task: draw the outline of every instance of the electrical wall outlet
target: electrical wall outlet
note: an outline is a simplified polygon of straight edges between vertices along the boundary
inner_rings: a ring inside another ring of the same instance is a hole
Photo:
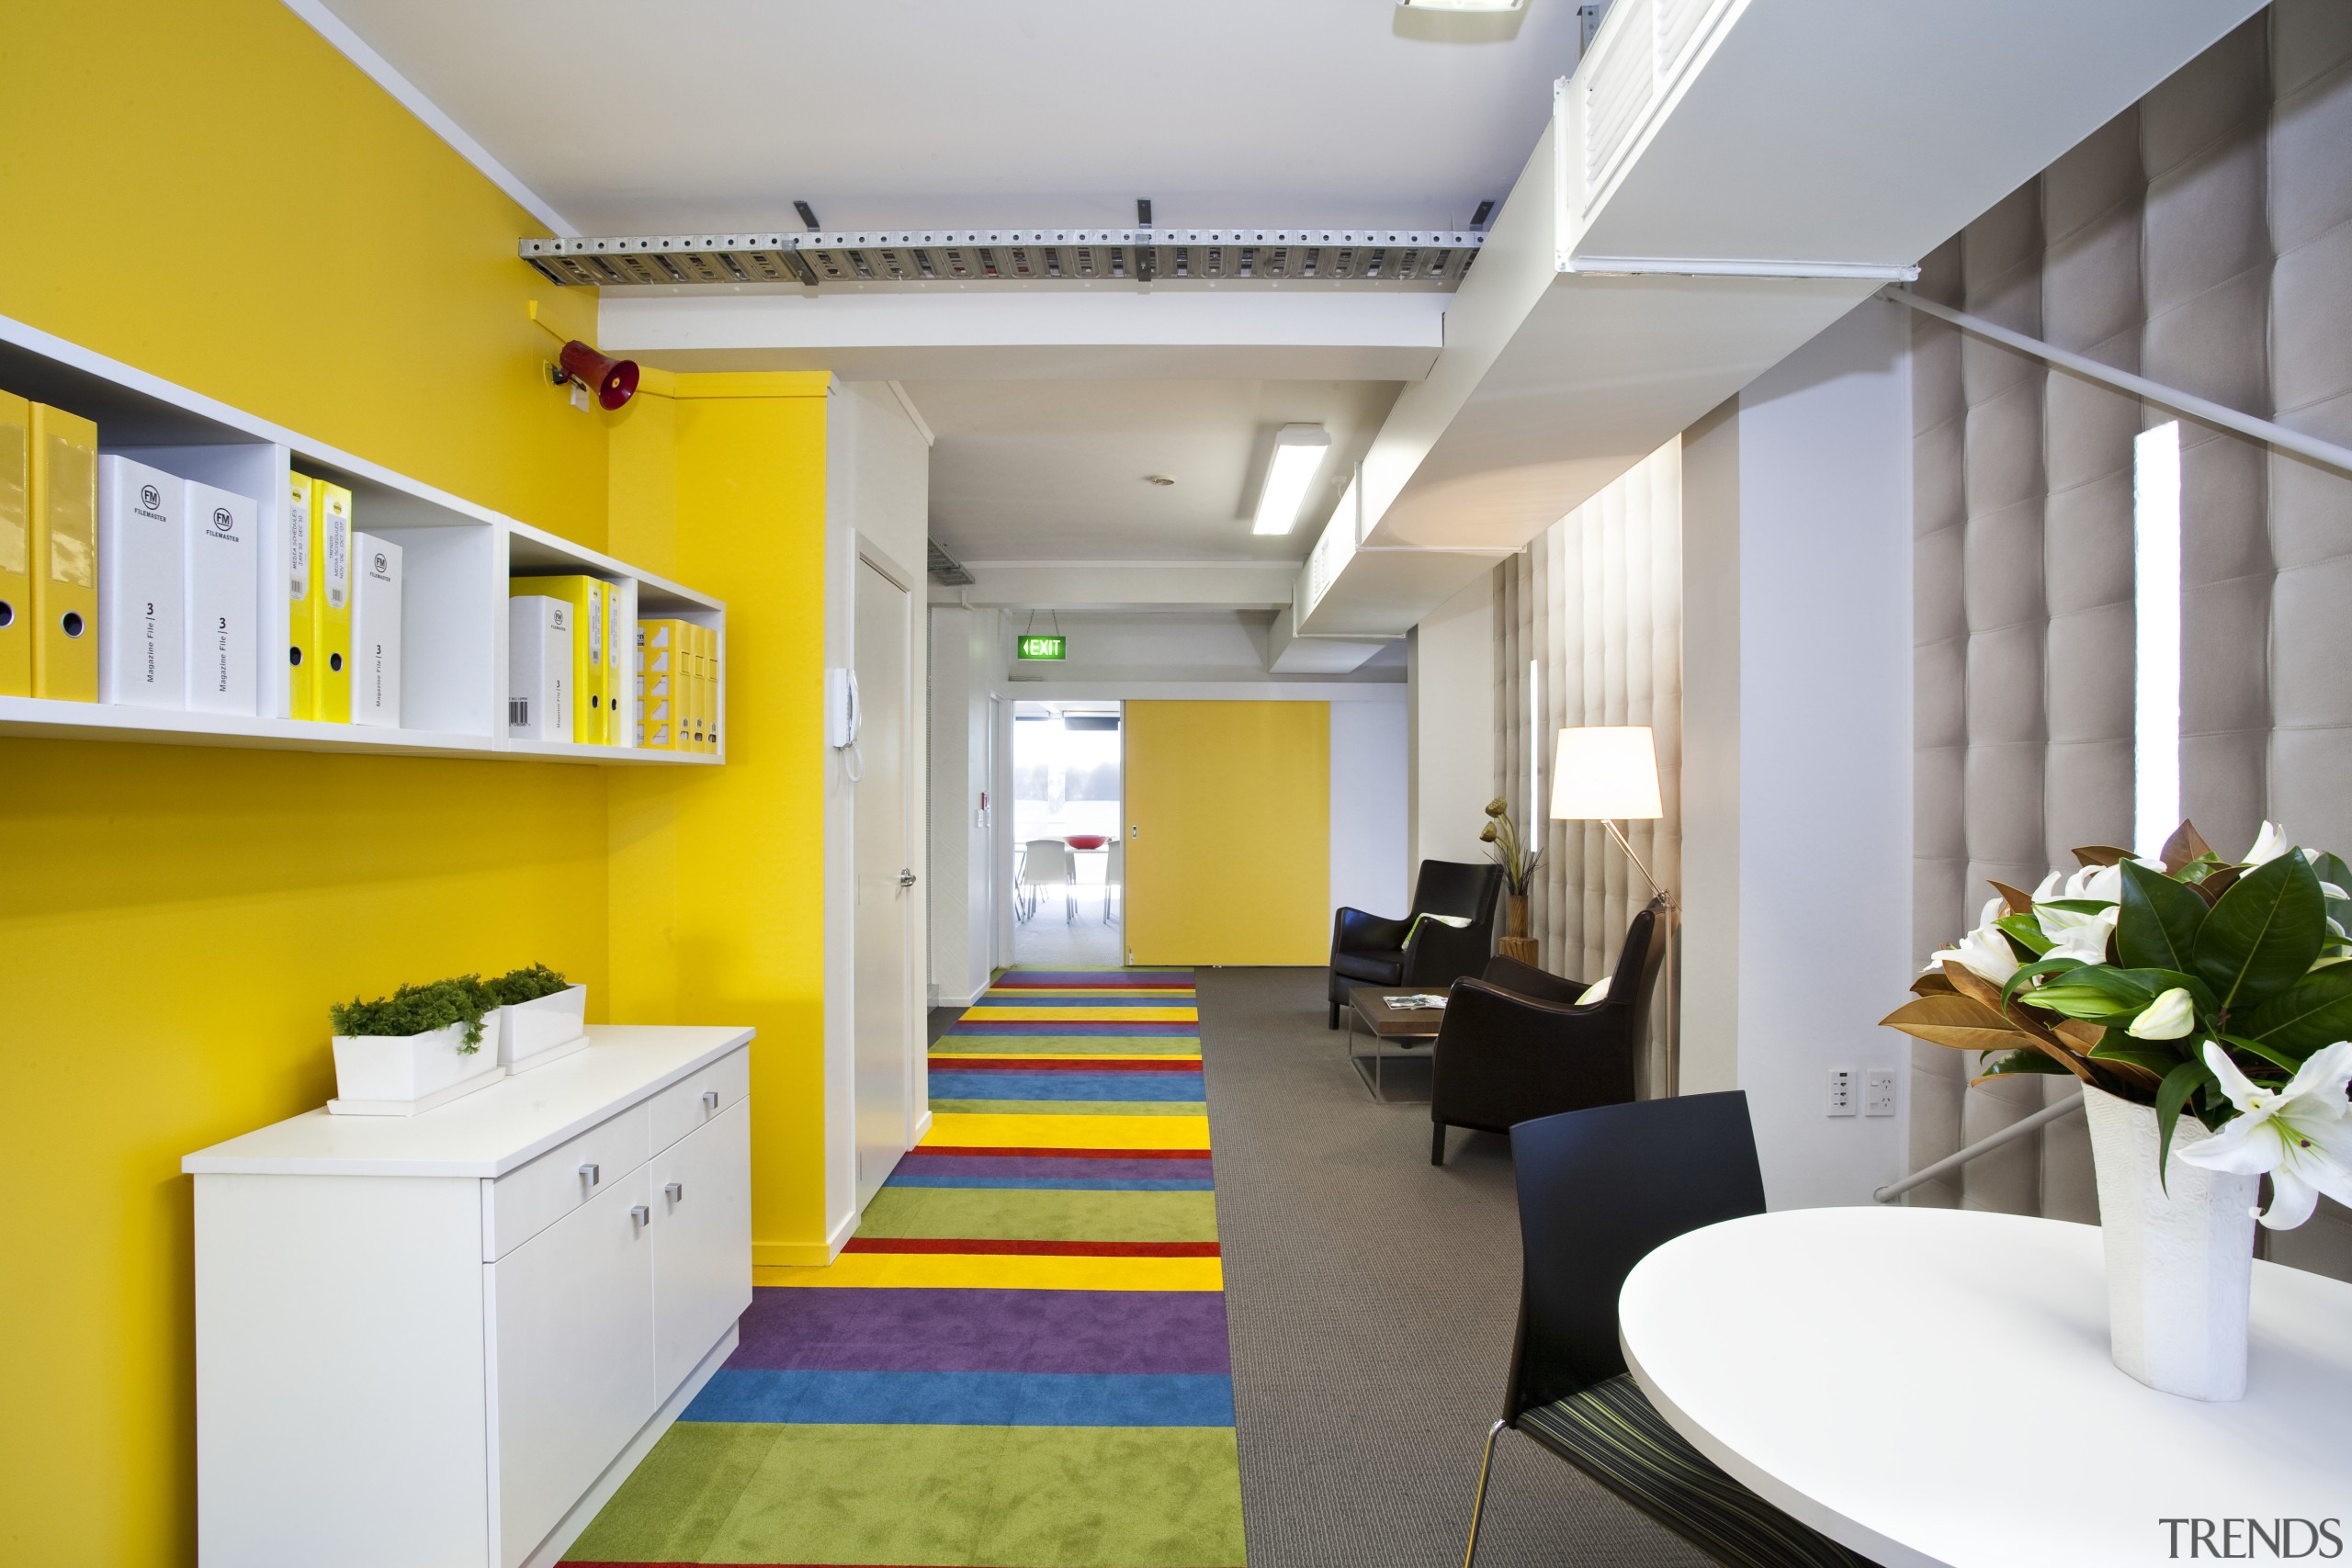
[[[1855,1070],[1850,1068],[1829,1069],[1828,1102],[1826,1114],[1834,1117],[1851,1117],[1857,1113]]]
[[[1888,1117],[1895,1114],[1896,1107],[1895,1072],[1891,1069],[1871,1069],[1865,1075],[1864,1115],[1873,1117]]]

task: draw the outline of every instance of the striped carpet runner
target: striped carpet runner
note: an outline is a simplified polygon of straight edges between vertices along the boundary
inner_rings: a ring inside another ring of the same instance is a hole
[[[1233,1405],[1195,999],[1189,970],[1011,970],[932,1047],[932,1130],[879,1191],[838,1261],[792,1285],[757,1290],[739,1348],[574,1546],[570,1563],[612,1568],[707,1563],[922,1568],[1238,1568],[1244,1560]]]

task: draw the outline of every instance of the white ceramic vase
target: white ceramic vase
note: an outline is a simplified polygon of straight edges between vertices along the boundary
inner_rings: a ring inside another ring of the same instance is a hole
[[[2181,1160],[2180,1152],[2212,1136],[2192,1115],[2183,1113],[2177,1125],[2165,1181],[2158,1182],[2158,1126],[2154,1110],[2086,1086],[2084,1099],[2094,1157],[2108,1283],[2112,1360],[2123,1371],[2158,1391],[2211,1402],[2235,1401],[2245,1392],[2249,1294],[2258,1178],[2208,1170]]]

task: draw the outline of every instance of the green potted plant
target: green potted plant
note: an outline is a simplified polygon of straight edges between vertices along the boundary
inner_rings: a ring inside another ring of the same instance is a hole
[[[469,975],[424,984],[401,986],[389,997],[334,1004],[330,1009],[338,1097],[327,1108],[336,1114],[413,1115],[471,1093],[506,1075],[495,1049],[484,1050],[486,1016],[494,1003],[476,976]]]
[[[494,1003],[498,1059],[512,1073],[525,1072],[583,1049],[589,1043],[583,1030],[587,987],[568,982],[563,974],[537,962],[485,982],[485,989]]]
[[[2211,1401],[2235,1400],[2244,1393],[2254,1221],[2286,1229],[2308,1219],[2321,1192],[2352,1203],[2352,872],[2336,854],[2304,852],[2267,821],[2244,860],[2225,860],[2185,822],[2154,861],[2107,845],[2076,850],[2083,867],[2068,878],[2054,871],[2030,894],[1997,883],[1979,927],[1936,956],[1886,1025],[1936,1043],[1984,1053],[1977,1080],[2030,1073],[2068,1075],[2081,1082],[2093,1149],[2107,1261],[2112,1357],[2121,1370],[2159,1390]],[[2267,1210],[2255,1211],[2263,1176],[2273,1188]]]

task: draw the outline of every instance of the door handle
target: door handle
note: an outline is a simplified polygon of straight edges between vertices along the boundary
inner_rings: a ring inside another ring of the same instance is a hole
[[[592,1188],[600,1182],[600,1165],[593,1163],[582,1163],[578,1169],[578,1174]]]
[[[720,1094],[716,1090],[707,1090],[700,1096],[702,1103],[707,1111],[715,1112],[718,1108]]]
[[[664,1185],[664,1196],[673,1203],[682,1201],[683,1195],[683,1184],[674,1182]]]
[[[899,885],[903,888],[913,886],[917,881],[917,877],[910,868],[903,868],[899,877]]]
[[[650,1222],[650,1213],[649,1208],[643,1204],[630,1207],[629,1213],[633,1228],[641,1228]]]

